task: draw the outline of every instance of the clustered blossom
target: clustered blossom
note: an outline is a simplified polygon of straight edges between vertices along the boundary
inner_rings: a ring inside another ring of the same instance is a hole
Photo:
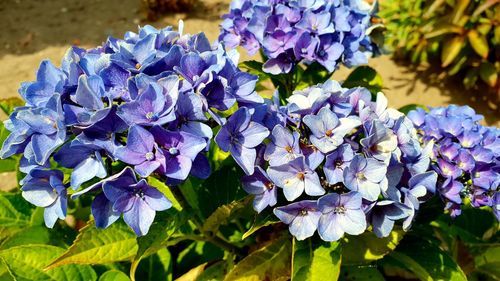
[[[341,62],[348,67],[367,63],[367,54],[372,51],[370,39],[367,35],[367,30],[370,25],[370,7],[364,2],[359,0],[235,0],[231,4],[230,12],[223,16],[219,40],[224,42],[230,49],[241,45],[252,55],[261,50],[268,59],[264,65],[264,71],[273,74],[289,73],[295,65],[301,62],[308,63],[318,62],[332,73]]]
[[[377,94],[376,102],[371,101],[371,93],[365,88],[344,89],[335,81],[329,81],[324,84],[311,87],[302,91],[296,91],[288,100],[288,104],[281,107],[277,101],[266,100],[265,104],[246,109],[238,122],[244,128],[252,128],[254,138],[229,138],[226,133],[217,136],[216,140],[230,142],[234,140],[235,145],[251,148],[252,152],[234,158],[243,157],[245,161],[237,160],[247,174],[242,181],[244,190],[254,195],[254,208],[258,213],[269,206],[274,207],[274,214],[283,222],[288,224],[291,234],[300,240],[310,237],[317,231],[324,241],[334,241],[340,239],[345,233],[353,235],[361,234],[371,225],[374,233],[379,237],[385,237],[390,233],[397,221],[401,221],[404,231],[410,227],[420,204],[435,193],[437,173],[429,170],[430,158],[429,147],[422,148],[418,140],[415,128],[410,120],[401,113],[387,107],[387,100],[382,93]],[[221,130],[243,133],[247,130],[231,125],[231,117]],[[266,126],[270,133],[266,141],[262,141],[267,133]],[[251,162],[256,168],[250,167]]]
[[[485,206],[492,208],[499,221],[500,219],[500,197],[499,193],[500,177],[500,129],[493,127],[486,127],[479,124],[483,116],[477,115],[473,109],[468,106],[461,106],[451,105],[447,107],[430,108],[428,112],[421,108],[409,112],[408,116],[412,121],[417,129],[422,142],[432,146],[432,167],[439,175],[437,192],[446,203],[446,208],[454,218],[461,214],[461,206],[469,202],[471,206],[478,208]]]
[[[137,33],[127,32],[124,39],[109,38],[101,47],[87,50],[75,47],[69,49],[58,68],[48,61],[41,62],[36,81],[23,83],[19,92],[27,104],[15,110],[5,124],[10,133],[0,152],[2,158],[22,153],[20,170],[28,175],[21,181],[24,198],[35,205],[45,208],[45,222],[48,227],[53,227],[57,219],[65,219],[69,189],[80,190],[73,198],[91,190],[98,194],[92,204],[92,211],[98,227],[106,227],[122,215],[125,221],[139,236],[147,233],[157,211],[165,210],[172,205],[167,198],[143,179],[154,173],[173,185],[181,183],[190,175],[206,179],[211,171],[206,154],[213,136],[212,127],[227,122],[220,114],[236,105],[250,105],[264,102],[254,90],[257,77],[237,69],[237,52],[226,53],[221,44],[212,46],[203,33],[195,35],[183,35],[169,27],[161,30],[146,25]],[[63,178],[61,167],[71,170],[69,181]]]

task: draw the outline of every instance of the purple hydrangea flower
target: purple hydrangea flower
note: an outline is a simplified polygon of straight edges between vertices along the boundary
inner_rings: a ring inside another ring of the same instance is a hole
[[[500,129],[483,127],[479,122],[483,117],[475,113],[473,109],[467,106],[451,105],[447,107],[430,108],[428,112],[422,109],[411,111],[408,115],[418,130],[419,136],[425,144],[432,147],[433,168],[439,175],[437,191],[446,204],[446,208],[452,216],[458,216],[461,212],[461,206],[466,202],[470,202],[473,207],[489,206],[493,207],[493,199],[499,191],[500,181],[499,166],[500,154],[498,148],[500,141]],[[471,200],[463,200],[467,197]]]
[[[362,209],[362,195],[356,192],[351,192],[340,195],[335,193],[328,194],[322,197],[318,200],[318,208],[322,214],[319,220],[318,227],[318,232],[321,238],[326,241],[337,241],[346,233],[353,235],[358,235],[364,232],[367,226],[365,214]]]
[[[302,62],[308,63],[317,62],[324,66],[328,71],[333,72],[340,63],[350,66],[367,63],[367,56],[372,50],[370,39],[366,34],[370,24],[370,9],[363,9],[353,1],[288,1],[280,0],[276,1],[260,0],[234,0],[231,5],[229,13],[223,16],[219,40],[224,42],[228,48],[243,46],[251,56],[256,53],[260,48],[268,59],[264,65],[264,71],[273,74],[289,73],[294,66]]]
[[[242,187],[247,193],[255,195],[254,199],[253,204],[254,209],[259,213],[268,206],[272,206],[276,205],[277,201],[277,188],[273,182],[262,168],[257,166],[253,174],[249,176],[247,175],[242,178]]]
[[[318,227],[318,223],[321,217],[321,213],[318,208],[316,200],[306,200],[293,203],[286,206],[280,207],[274,209],[274,213],[281,221],[289,226],[289,230],[292,235],[298,240],[303,240],[307,238],[312,236]]]
[[[65,219],[67,211],[67,189],[63,182],[63,173],[58,170],[52,170],[32,169],[23,181],[22,195],[25,200],[36,206],[45,208],[44,211],[44,215],[45,225],[50,228],[54,226],[57,219]]]
[[[387,169],[386,165],[382,162],[372,158],[366,158],[360,155],[356,155],[348,166],[344,170],[344,179],[346,187],[351,190],[359,192],[362,196],[364,198],[368,200],[373,201],[377,199],[381,192],[387,190],[388,184],[386,176]]]
[[[216,142],[223,151],[230,152],[232,156],[246,174],[251,175],[254,171],[254,167],[256,156],[256,152],[255,147],[259,145],[269,134],[269,131],[266,127],[251,120],[251,114],[248,108],[242,107],[235,112],[221,128],[215,139]]]

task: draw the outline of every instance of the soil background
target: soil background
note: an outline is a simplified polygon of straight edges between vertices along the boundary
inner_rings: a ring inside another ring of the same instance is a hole
[[[121,37],[128,30],[135,31],[139,25],[151,24],[156,27],[172,26],[176,27],[181,18],[185,23],[185,33],[195,33],[203,31],[211,41],[217,40],[219,30],[220,16],[228,10],[230,0],[202,0],[188,13],[180,13],[161,16],[155,21],[148,20],[141,0],[0,0],[0,14],[2,18],[0,25],[0,98],[4,98],[18,96],[17,90],[21,82],[34,80],[40,60],[49,59],[58,66],[67,48],[74,44],[83,47],[94,47],[105,41],[108,36]],[[499,96],[493,93],[488,94],[486,90],[467,90],[462,86],[461,81],[445,80],[437,72],[427,68],[414,68],[403,62],[395,61],[390,55],[371,59],[369,64],[379,72],[384,82],[384,92],[388,98],[390,106],[396,108],[413,103],[431,106],[446,105],[452,103],[471,106],[486,118],[486,124],[500,126]],[[0,190],[17,186],[11,173],[0,174]],[[344,80],[349,73],[350,69],[342,68],[332,76],[337,80]],[[241,61],[249,58],[242,49]],[[7,117],[0,114],[0,121]]]

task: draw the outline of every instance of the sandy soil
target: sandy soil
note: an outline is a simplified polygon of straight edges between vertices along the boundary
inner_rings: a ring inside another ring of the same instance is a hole
[[[176,26],[180,19],[185,20],[185,31],[189,33],[205,32],[210,40],[216,40],[218,33],[219,16],[228,9],[229,0],[203,0],[191,13],[167,15],[154,22],[149,22],[139,0],[0,0],[0,13],[2,17],[0,28],[0,98],[16,96],[20,82],[34,79],[36,70],[41,60],[48,58],[57,64],[67,48],[72,45],[91,47],[99,44],[109,36],[121,37],[126,30],[136,30],[138,25],[151,24],[158,27],[170,25]],[[442,80],[434,71],[413,69],[404,64],[395,62],[388,55],[370,60],[370,64],[380,73],[383,79],[390,105],[396,108],[413,103],[434,106],[445,105],[450,103],[469,104],[486,117],[487,124],[500,126],[499,96],[485,94],[481,91],[465,90],[459,81]],[[11,174],[0,174],[0,189],[16,186]],[[350,70],[343,68],[334,74],[334,79],[343,80],[348,74]],[[248,57],[242,54],[242,60]],[[0,120],[6,117],[0,115]]]

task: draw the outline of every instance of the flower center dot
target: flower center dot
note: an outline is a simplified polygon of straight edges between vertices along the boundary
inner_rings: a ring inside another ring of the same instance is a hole
[[[146,160],[151,161],[155,158],[154,154],[151,152],[149,152],[145,154],[145,156]]]
[[[342,166],[343,165],[343,161],[339,159],[338,159],[334,161],[334,166],[338,168]]]
[[[308,210],[307,209],[303,209],[300,211],[300,215],[302,216],[306,216],[308,214]]]
[[[304,172],[300,172],[297,174],[297,178],[302,181],[305,179],[305,173]]]
[[[289,145],[288,144],[285,148],[285,149],[288,153],[292,153],[293,151],[292,147]]]
[[[177,155],[178,153],[178,149],[174,147],[172,147],[168,149],[169,153],[172,155]]]
[[[275,186],[274,183],[270,182],[266,182],[265,185],[265,186],[267,189],[268,190],[272,190],[274,187]]]
[[[364,180],[366,179],[365,175],[361,172],[359,172],[356,174],[356,178],[359,180]]]
[[[346,212],[346,208],[343,206],[337,206],[339,207],[335,207],[333,211],[334,213],[339,214],[344,214]]]
[[[139,63],[138,62],[135,66],[135,67],[137,70],[141,68],[143,66]]]
[[[331,137],[333,134],[332,130],[330,129],[331,130],[327,130],[325,133],[325,134],[327,137]]]

